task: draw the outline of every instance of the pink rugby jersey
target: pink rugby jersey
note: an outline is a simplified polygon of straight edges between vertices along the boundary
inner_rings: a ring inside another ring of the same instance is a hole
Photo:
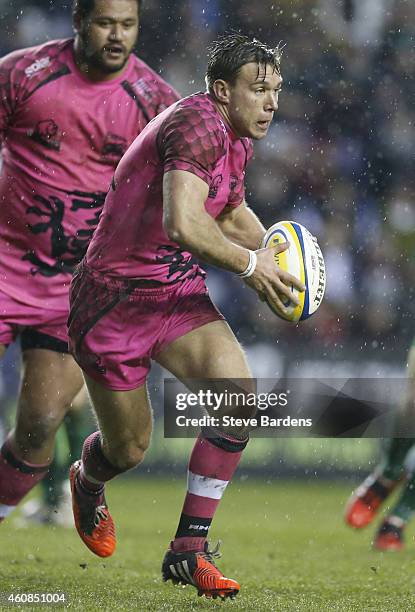
[[[208,184],[209,192],[205,205],[206,211],[215,219],[227,206],[236,207],[244,200],[244,176],[247,162],[252,155],[252,144],[250,139],[236,137],[218,112],[209,94],[198,93],[181,100],[154,119],[136,139],[117,168],[110,191],[107,196],[99,224],[87,252],[86,261],[88,267],[110,276],[155,280],[164,283],[172,283],[204,273],[191,254],[169,239],[163,228],[162,219],[163,212],[162,185],[164,172],[177,169],[192,172]]]
[[[143,62],[132,54],[121,76],[109,81],[91,82],[79,71],[74,62],[72,39],[49,42],[40,46],[13,52],[0,61],[0,139],[3,164],[0,179],[0,290],[22,302],[55,310],[68,310],[68,292],[73,268],[83,257],[98,220],[116,166],[127,148],[150,120],[178,99],[177,93]]]

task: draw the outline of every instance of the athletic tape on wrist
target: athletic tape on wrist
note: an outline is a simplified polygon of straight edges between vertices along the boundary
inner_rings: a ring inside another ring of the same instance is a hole
[[[247,278],[251,276],[254,272],[257,264],[257,256],[255,251],[249,250],[249,261],[246,269],[242,272],[237,275],[242,278]]]

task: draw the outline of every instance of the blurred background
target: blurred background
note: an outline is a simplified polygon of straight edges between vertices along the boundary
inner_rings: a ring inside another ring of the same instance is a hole
[[[413,99],[415,4],[412,0],[266,0],[256,3],[227,0],[144,0],[138,54],[184,95],[203,89],[207,44],[219,34],[233,28],[270,44],[285,43],[282,67],[284,86],[276,119],[265,140],[255,144],[255,154],[247,175],[247,200],[267,226],[285,218],[303,223],[318,237],[327,265],[327,295],[316,316],[296,327],[278,319],[236,277],[210,269],[209,282],[211,293],[246,349],[256,377],[273,378],[288,374],[300,377],[404,377],[406,354],[414,333],[415,240]],[[241,470],[259,469],[277,473],[288,472],[341,474],[368,469],[377,452],[377,440],[266,440],[257,440],[248,451]],[[0,54],[55,38],[71,36],[71,2],[40,0],[0,0]],[[11,347],[1,370],[0,391],[3,406],[12,405],[18,383],[19,347]],[[170,456],[172,465],[181,465],[190,441],[166,440],[156,434],[152,452],[146,462],[149,470],[156,468],[161,457]],[[151,385],[156,415],[162,410],[161,373],[155,368]],[[162,427],[161,420],[156,420],[156,428]]]

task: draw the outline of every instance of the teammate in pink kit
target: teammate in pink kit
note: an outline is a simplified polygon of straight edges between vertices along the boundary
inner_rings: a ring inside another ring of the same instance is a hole
[[[97,223],[115,167],[130,144],[150,120],[178,99],[176,92],[131,52],[137,40],[140,0],[76,0],[73,7],[75,39],[52,41],[40,46],[14,52],[0,60],[0,131],[3,164],[0,181],[0,357],[19,334],[23,351],[24,373],[16,424],[0,451],[0,521],[10,513],[24,496],[45,474],[52,459],[55,434],[71,402],[83,384],[81,372],[68,352],[66,323],[69,309],[68,293],[73,269],[82,258]]]
[[[93,552],[101,556],[111,556],[116,546],[115,528],[104,497],[104,482],[140,463],[149,444],[152,422],[145,381],[152,358],[180,379],[245,379],[247,390],[252,390],[252,377],[242,348],[208,296],[203,271],[193,256],[243,277],[262,299],[267,298],[283,311],[282,295],[291,298],[289,284],[305,290],[299,281],[275,267],[274,255],[288,247],[287,243],[272,249],[259,249],[265,229],[243,199],[245,166],[252,153],[251,139],[264,138],[277,107],[281,83],[279,50],[234,33],[211,45],[207,74],[208,92],[195,94],[176,103],[153,120],[136,139],[118,166],[94,237],[72,283],[69,331],[71,351],[82,368],[101,429],[85,440],[81,459],[70,468],[75,523],[80,537]],[[236,468],[248,440],[246,432],[219,429],[202,432],[195,444],[189,463],[188,490],[176,535],[162,563],[163,579],[194,585],[205,596],[235,597],[240,587],[236,580],[225,578],[212,562],[216,552],[208,550],[206,537],[218,503]]]

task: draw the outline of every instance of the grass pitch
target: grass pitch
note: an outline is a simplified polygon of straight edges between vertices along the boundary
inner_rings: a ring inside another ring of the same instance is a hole
[[[101,560],[85,549],[74,530],[39,526],[28,529],[15,529],[12,517],[0,527],[0,592],[29,593],[65,591],[69,598],[68,610],[184,611],[205,610],[312,611],[316,610],[393,611],[415,609],[415,547],[412,528],[408,529],[406,550],[401,553],[376,553],[370,549],[373,527],[361,532],[354,532],[343,525],[342,516],[344,503],[350,492],[350,486],[326,483],[260,482],[248,479],[243,482],[237,479],[228,489],[211,531],[211,540],[221,538],[223,557],[217,564],[226,575],[236,578],[243,586],[235,602],[198,598],[194,587],[181,588],[162,583],[160,572],[161,561],[178,519],[184,492],[184,483],[139,478],[116,481],[109,486],[107,498],[117,525],[119,549],[111,559]],[[24,610],[52,609],[58,606],[31,606],[27,604],[19,607]],[[3,597],[2,610],[18,608],[6,605]]]

